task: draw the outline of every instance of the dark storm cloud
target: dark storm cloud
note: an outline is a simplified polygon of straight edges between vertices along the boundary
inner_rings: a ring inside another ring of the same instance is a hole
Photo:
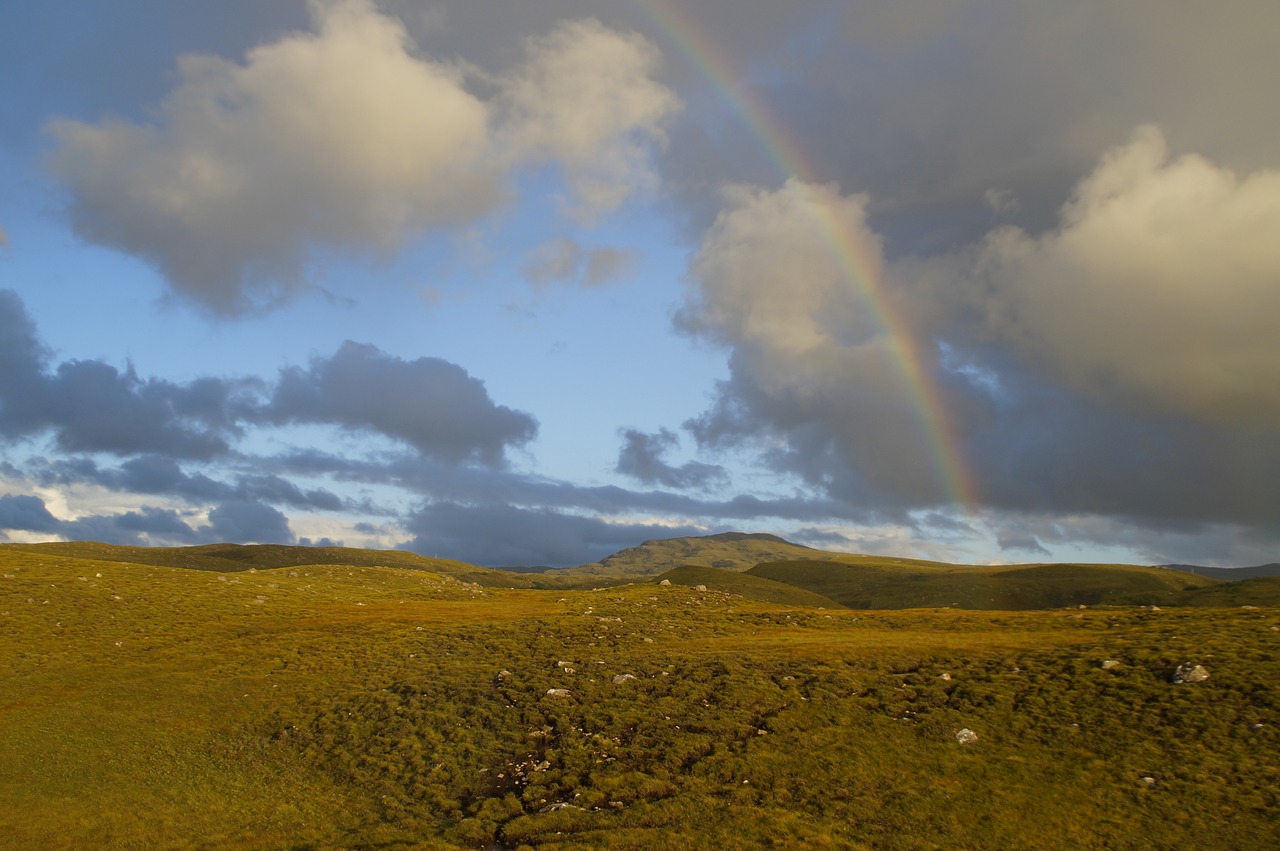
[[[0,529],[39,532],[57,532],[62,523],[48,511],[42,499],[36,496],[7,494],[0,497]]]
[[[209,524],[193,527],[189,521],[193,515],[185,515],[173,509],[144,506],[137,510],[111,514],[89,515],[70,520],[61,520],[53,516],[39,497],[24,495],[0,495],[0,530],[23,531],[49,534],[72,540],[89,540],[120,545],[186,545],[221,542],[254,543],[293,543],[295,539],[284,514],[264,503],[245,500],[231,500],[215,507],[208,515]]]
[[[308,369],[292,368],[282,371],[269,407],[269,415],[278,423],[325,423],[355,429],[375,431],[406,442],[427,456],[453,461],[473,459],[492,466],[501,465],[505,446],[523,444],[535,436],[537,424],[531,415],[494,404],[481,382],[453,363],[432,357],[406,361],[383,353],[373,346],[346,342],[332,358],[314,360]]]
[[[175,457],[207,459],[225,452],[238,432],[237,422],[252,410],[251,395],[258,383],[245,380],[202,379],[183,385],[156,379],[142,379],[131,366],[122,371],[101,361],[66,361],[49,371],[48,354],[36,337],[35,327],[16,293],[0,290],[0,412],[0,435],[16,438],[51,430],[60,449],[72,452],[109,452],[119,454],[158,452]]]
[[[296,539],[289,525],[288,519],[283,513],[271,506],[261,502],[236,500],[221,504],[209,512],[209,525],[200,529],[201,536],[219,541],[288,544],[294,544]]]
[[[726,500],[699,499],[680,492],[660,490],[633,490],[611,485],[585,486],[561,480],[503,470],[449,465],[422,458],[394,455],[362,461],[311,451],[262,461],[263,465],[285,474],[333,475],[337,480],[375,485],[390,484],[421,496],[472,505],[531,505],[557,510],[580,511],[606,515],[635,513],[721,520],[765,518],[795,519],[813,521],[853,516],[864,518],[870,515],[856,507],[833,500],[806,496],[763,498],[743,493]]]
[[[175,492],[194,497],[223,497],[216,482],[181,475],[175,459],[204,460],[225,456],[248,428],[291,423],[321,424],[382,434],[405,442],[429,457],[501,465],[507,446],[524,444],[536,434],[537,424],[532,415],[493,403],[482,383],[456,364],[436,358],[405,360],[385,354],[373,346],[347,341],[332,358],[316,358],[307,369],[295,367],[282,370],[274,388],[257,379],[199,378],[185,384],[140,377],[131,366],[123,372],[101,361],[67,361],[50,370],[49,358],[20,299],[12,291],[0,290],[0,436],[11,440],[51,431],[60,450],[141,456],[122,466],[117,485],[145,492]],[[328,495],[292,493],[279,482],[245,479],[241,496],[255,499],[274,489],[274,499],[300,505],[337,504]]]
[[[701,534],[700,530],[690,526],[670,526],[632,522],[611,523],[598,518],[566,514],[540,508],[530,509],[507,505],[474,506],[451,503],[436,503],[425,507],[407,519],[406,528],[414,536],[403,548],[425,555],[445,557],[483,566],[568,566],[589,563],[646,539]]]
[[[678,436],[673,432],[664,428],[653,434],[644,433],[634,429],[627,429],[622,434],[624,441],[616,466],[616,471],[634,478],[644,484],[656,484],[679,490],[694,488],[703,488],[718,484],[727,483],[727,473],[722,467],[691,461],[677,467],[667,464],[663,459],[664,453],[678,446]]]

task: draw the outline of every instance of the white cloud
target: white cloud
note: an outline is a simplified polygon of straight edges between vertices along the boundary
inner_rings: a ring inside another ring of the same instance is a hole
[[[207,55],[180,58],[177,85],[160,107],[155,123],[55,121],[48,126],[57,143],[49,165],[70,190],[72,223],[85,239],[127,251],[156,265],[177,293],[216,313],[230,315],[277,303],[305,288],[311,249],[318,244],[355,252],[389,253],[426,229],[461,226],[494,209],[508,191],[511,170],[534,162],[561,161],[583,210],[599,212],[613,208],[648,177],[645,147],[661,137],[659,125],[673,107],[675,95],[648,78],[657,63],[657,50],[638,36],[618,34],[593,21],[563,24],[545,38],[529,40],[529,61],[503,84],[506,124],[499,128],[494,105],[469,92],[461,69],[420,55],[399,20],[380,14],[370,0],[312,3],[315,31],[290,34],[249,51],[242,64]]]
[[[1170,159],[1162,133],[1154,127],[1143,127],[1126,144],[1109,152],[1062,210],[1059,228],[1038,237],[1013,228],[995,231],[983,242],[965,294],[984,320],[987,337],[1012,348],[1056,380],[1115,406],[1214,421],[1280,425],[1280,337],[1275,328],[1280,302],[1280,171],[1257,171],[1240,177],[1197,155]]]
[[[541,244],[529,254],[522,267],[522,273],[528,281],[538,287],[545,287],[558,282],[574,282],[589,287],[598,286],[625,276],[630,273],[636,261],[636,251],[609,246],[586,248],[568,237],[558,237]]]
[[[866,488],[883,491],[881,505],[944,499],[943,482],[929,447],[912,387],[918,376],[904,372],[903,342],[887,331],[886,318],[895,308],[876,287],[882,264],[880,241],[867,225],[865,196],[843,196],[835,189],[791,180],[775,192],[740,187],[727,193],[726,206],[703,239],[691,269],[692,293],[677,322],[688,331],[730,347],[731,379],[722,385],[718,403],[698,421],[695,432],[703,444],[782,437],[785,450],[773,453],[781,465],[816,483],[832,484],[849,499]]]
[[[529,60],[504,80],[504,102],[509,114],[504,132],[508,154],[518,160],[543,159],[562,163],[574,193],[574,212],[587,219],[617,207],[628,195],[654,181],[648,157],[649,145],[664,141],[663,126],[679,105],[675,93],[651,79],[660,58],[656,48],[641,36],[612,30],[591,19],[563,23],[548,35],[528,39]]]

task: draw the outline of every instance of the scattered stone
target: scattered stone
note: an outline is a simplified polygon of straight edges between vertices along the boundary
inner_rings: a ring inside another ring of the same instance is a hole
[[[670,586],[671,584],[670,580],[666,579],[664,579],[659,582],[659,586]]]
[[[561,660],[556,663],[558,668],[564,668],[572,666],[573,663],[569,661],[565,661]]]
[[[1258,610],[1259,607],[1254,605],[1242,605],[1240,609],[1247,610]]]
[[[1153,787],[1157,784],[1157,780],[1151,776],[1144,776],[1140,778],[1140,782],[1149,788]]]
[[[975,744],[979,739],[978,735],[969,728],[963,728],[955,734],[955,738],[958,743],[965,745]]]
[[[558,688],[552,688],[547,690],[546,695],[550,697],[565,698],[569,697],[570,693],[568,689]]]
[[[499,672],[497,676],[500,678],[505,678],[513,675],[509,670],[504,669]]]
[[[612,679],[613,685],[620,685],[637,678],[636,676],[629,673],[625,673],[614,676]]]
[[[705,592],[709,589],[704,585],[700,584],[696,586],[695,590],[699,592]]]
[[[1199,664],[1194,665],[1188,662],[1178,666],[1172,675],[1170,681],[1174,684],[1195,683],[1202,682],[1210,677],[1209,671]]]
[[[1262,723],[1255,723],[1250,727],[1251,731],[1255,732],[1259,732],[1264,729],[1266,725]]]
[[[1161,611],[1160,607],[1156,605],[1149,605],[1144,608],[1148,611],[1151,612]]]
[[[1104,670],[1113,670],[1121,665],[1120,661],[1108,659],[1101,662],[1101,668]]]
[[[949,673],[943,672],[945,673],[940,674],[940,679],[944,681],[951,681],[952,677]]]

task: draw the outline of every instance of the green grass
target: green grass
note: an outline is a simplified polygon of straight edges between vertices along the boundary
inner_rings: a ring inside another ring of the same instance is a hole
[[[807,589],[854,609],[893,609],[935,607],[1006,610],[1043,609],[1085,605],[1180,604],[1187,590],[1216,585],[1219,581],[1167,569],[1124,565],[1083,565],[1061,564],[974,567],[867,557],[819,561],[808,560],[763,563],[751,569],[746,574]]]
[[[856,611],[754,601],[732,592],[642,584],[591,591],[482,588],[444,573],[403,567],[318,564],[219,572],[61,555],[47,549],[0,547],[0,827],[0,848],[756,848],[1276,848],[1280,821],[1280,609],[1099,607],[1072,611]],[[1209,667],[1208,681],[1174,686],[1168,675],[1185,660]],[[954,740],[962,726],[980,735],[972,746]]]
[[[744,573],[709,567],[685,566],[668,571],[653,578],[654,582],[668,581],[673,584],[691,587],[704,586],[710,590],[735,595],[749,600],[793,606],[844,608],[841,604],[829,598],[793,585]]]

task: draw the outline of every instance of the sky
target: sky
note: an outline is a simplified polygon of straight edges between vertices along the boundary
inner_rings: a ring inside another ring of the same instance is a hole
[[[974,563],[1076,561],[1240,566],[1280,560],[1280,106],[1280,5],[1262,0],[1084,0],[1070,4],[1016,0],[685,0],[467,0],[230,0],[0,3],[0,448],[0,541],[81,540],[172,546],[226,541],[396,548],[493,567],[585,564],[646,539],[757,530],[826,549]]]

